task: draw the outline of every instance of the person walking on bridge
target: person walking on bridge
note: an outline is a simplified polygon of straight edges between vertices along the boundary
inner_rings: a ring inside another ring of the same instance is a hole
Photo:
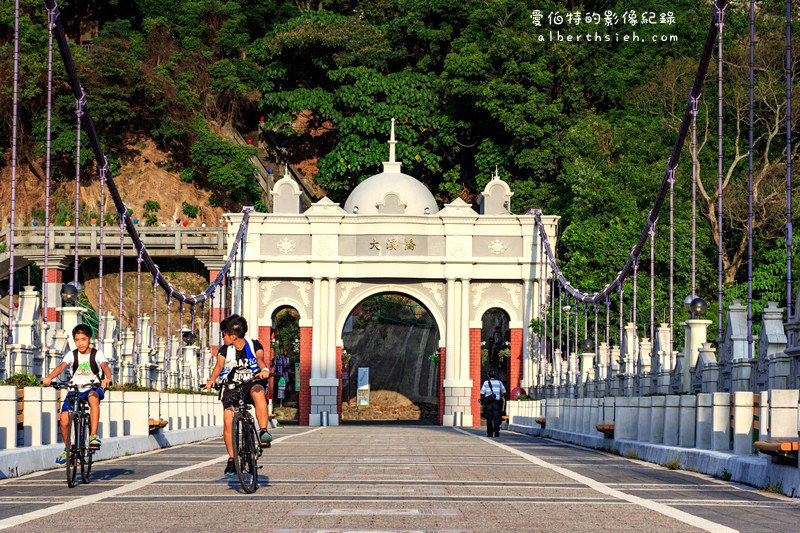
[[[480,390],[481,402],[484,407],[484,414],[487,424],[487,437],[499,437],[499,432],[502,416],[502,403],[506,390],[502,382],[497,379],[497,370],[493,368],[489,370],[489,378],[483,384]]]

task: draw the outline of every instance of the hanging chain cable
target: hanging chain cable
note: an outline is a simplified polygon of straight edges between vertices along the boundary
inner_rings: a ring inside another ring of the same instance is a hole
[[[13,334],[15,307],[14,303],[15,243],[16,187],[17,155],[18,121],[18,91],[19,69],[19,0],[15,0],[14,40],[13,79],[12,116],[12,168],[11,191],[10,229],[9,242],[9,298],[7,344],[11,344],[13,340]]]
[[[48,312],[49,256],[50,209],[51,161],[51,139],[53,82],[52,84],[53,46],[53,10],[47,9],[48,33],[48,71],[47,94],[46,150],[45,173],[45,217],[44,224],[45,228],[44,237],[44,270],[42,294],[43,301],[42,306],[42,312],[43,324],[47,324],[49,319]]]
[[[96,128],[85,101],[85,94],[80,84],[74,62],[58,8],[54,0],[45,0],[46,7],[53,11],[54,33],[65,68],[67,80],[77,101],[84,100],[82,107],[83,113],[83,123],[101,174],[101,184],[107,181],[109,193],[119,214],[128,212],[109,170],[108,161],[102,148]],[[208,298],[213,289],[221,283],[230,268],[231,261],[245,236],[250,215],[253,211],[253,206],[245,206],[242,210],[242,220],[226,261],[215,280],[201,293],[188,296],[178,292],[160,272],[146,248],[136,227],[128,216],[125,220],[125,228],[131,239],[136,250],[141,250],[145,267],[157,278],[157,282],[166,294],[174,294],[177,299],[194,305]]]
[[[601,291],[590,294],[581,291],[570,284],[556,263],[554,253],[547,242],[545,246],[547,257],[559,282],[569,294],[578,299],[598,302],[622,285],[624,281],[632,272],[634,259],[638,258],[647,239],[651,228],[658,216],[662,205],[666,198],[668,191],[672,197],[672,185],[674,181],[674,174],[689,130],[692,113],[688,103],[687,108],[684,112],[672,152],[668,160],[663,179],[646,223],[632,251],[625,264],[613,281],[605,286]],[[705,78],[718,32],[718,21],[729,4],[726,0],[716,0],[714,13],[694,80],[691,93],[695,97],[699,97]],[[541,210],[533,209],[528,212],[534,215],[537,228],[541,234],[545,231],[541,216]]]
[[[723,44],[724,10],[717,9],[718,27],[718,74],[717,79],[718,97],[717,116],[718,150],[717,165],[718,169],[717,200],[717,237],[718,245],[717,256],[718,282],[717,286],[718,310],[717,345],[720,346],[722,342],[723,330]]]
[[[755,15],[754,0],[750,0],[750,27],[749,50],[749,120],[748,143],[749,150],[748,157],[748,223],[747,227],[748,235],[747,258],[748,258],[747,277],[748,288],[747,293],[747,327],[748,359],[753,360],[754,341],[752,332],[753,328],[753,248],[752,244],[753,232],[753,154],[754,142],[753,138],[754,124],[754,50],[755,44],[754,23]]]

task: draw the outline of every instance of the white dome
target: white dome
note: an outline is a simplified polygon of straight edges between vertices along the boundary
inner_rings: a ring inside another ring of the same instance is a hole
[[[351,193],[345,202],[344,209],[349,214],[369,215],[382,214],[433,215],[439,211],[435,198],[423,183],[410,176],[392,168],[385,164],[385,171],[369,178],[360,183]]]

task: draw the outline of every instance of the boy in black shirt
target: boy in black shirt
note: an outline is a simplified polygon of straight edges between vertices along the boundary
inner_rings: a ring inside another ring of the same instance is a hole
[[[209,391],[219,377],[225,382],[234,367],[248,367],[255,375],[255,379],[243,386],[244,397],[255,407],[256,416],[260,429],[259,435],[261,447],[269,447],[272,438],[267,430],[268,420],[268,407],[265,393],[269,371],[262,346],[260,342],[245,335],[248,329],[246,320],[238,315],[231,315],[220,323],[224,345],[219,348],[216,364],[205,387]],[[225,471],[226,476],[236,475],[233,463],[232,424],[234,409],[232,402],[232,391],[227,388],[223,390],[222,401],[224,412],[224,439],[229,456]]]

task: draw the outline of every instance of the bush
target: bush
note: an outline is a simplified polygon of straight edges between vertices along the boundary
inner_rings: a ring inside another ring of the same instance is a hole
[[[32,387],[38,387],[42,384],[37,380],[35,376],[21,373],[16,373],[8,378],[2,381],[2,385],[11,385],[15,386],[19,388]]]
[[[628,450],[630,451],[626,452],[625,456],[627,459],[638,460],[639,458],[637,452],[633,450]]]
[[[681,464],[679,458],[676,457],[670,461],[667,462],[661,465],[671,470],[680,470],[681,468]]]
[[[732,478],[732,474],[728,470],[724,468],[721,475],[721,479],[725,481],[730,481]]]
[[[200,207],[195,205],[189,204],[188,202],[184,201],[182,205],[182,213],[191,218],[196,218],[201,212]]]
[[[113,391],[132,392],[155,392],[155,389],[138,385],[139,384],[126,383],[128,384],[121,384],[113,385],[107,389]]]
[[[152,200],[147,200],[144,204],[144,211],[147,212],[152,212],[154,213],[159,211],[160,210],[160,206],[159,202]]]
[[[194,390],[182,388],[168,388],[163,392],[170,393],[185,394],[189,394],[198,395],[196,394],[205,395],[211,395],[215,396],[219,393],[212,391],[198,390]]]

